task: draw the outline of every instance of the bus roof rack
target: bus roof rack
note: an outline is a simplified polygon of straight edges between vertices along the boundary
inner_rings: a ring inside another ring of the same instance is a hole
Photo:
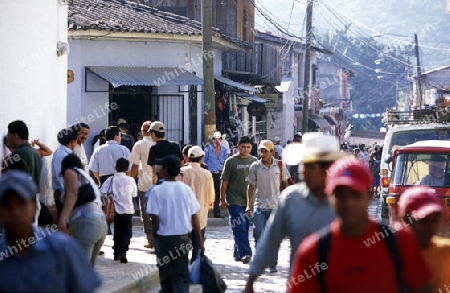
[[[385,112],[382,121],[385,126],[390,126],[410,124],[420,124],[439,123],[443,123],[450,122],[450,107],[433,107],[428,109],[419,109],[408,111],[403,111],[388,109]]]

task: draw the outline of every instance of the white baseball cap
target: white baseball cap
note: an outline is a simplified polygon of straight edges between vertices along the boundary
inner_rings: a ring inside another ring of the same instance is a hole
[[[192,146],[188,151],[188,157],[191,158],[196,158],[201,157],[205,155],[205,153],[200,146]]]

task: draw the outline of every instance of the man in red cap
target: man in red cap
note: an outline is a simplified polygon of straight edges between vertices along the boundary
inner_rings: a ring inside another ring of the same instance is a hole
[[[361,160],[345,157],[332,164],[328,171],[325,191],[330,196],[338,217],[326,229],[311,235],[302,242],[297,251],[290,278],[287,284],[288,292],[305,292],[309,293],[320,292],[406,292],[431,292],[429,281],[431,277],[431,273],[422,255],[418,244],[413,235],[405,229],[399,230],[394,234],[387,228],[370,219],[367,210],[372,198],[370,191],[372,183],[372,176],[367,166]]]
[[[434,189],[424,186],[415,186],[407,190],[402,194],[398,203],[399,215],[404,219],[409,218],[413,220],[410,227],[417,239],[422,249],[422,251],[432,270],[433,275],[431,283],[434,292],[448,292],[450,289],[450,241],[444,238],[440,238],[436,236],[441,218],[444,210],[436,194]]]

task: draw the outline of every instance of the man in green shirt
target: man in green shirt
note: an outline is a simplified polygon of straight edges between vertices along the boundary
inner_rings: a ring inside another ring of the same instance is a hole
[[[248,175],[250,165],[258,159],[250,155],[252,147],[252,143],[249,137],[245,136],[239,140],[238,149],[239,152],[225,161],[223,172],[221,178],[220,194],[221,206],[222,209],[228,208],[230,225],[232,229],[235,243],[233,256],[236,261],[242,261],[245,265],[250,261],[252,254],[249,242],[249,217],[245,212],[247,204],[247,185],[246,178]]]
[[[15,161],[20,160],[26,163],[28,169],[38,188],[39,193],[40,180],[41,168],[41,158],[39,154],[36,149],[31,146],[28,141],[29,137],[29,133],[27,125],[23,121],[17,120],[8,124],[7,143],[8,148],[13,152],[5,159],[3,163],[6,167]]]

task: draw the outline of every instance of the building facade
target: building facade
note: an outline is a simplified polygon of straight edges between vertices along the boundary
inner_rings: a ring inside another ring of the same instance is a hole
[[[7,124],[15,120],[23,120],[29,128],[29,139],[39,139],[53,150],[58,147],[57,136],[58,131],[66,126],[67,60],[67,7],[64,1],[39,1],[25,0],[23,1],[4,1],[0,2],[1,16],[0,34],[3,40],[0,50],[1,57],[0,64],[1,85],[3,89],[1,101],[0,114],[1,133],[2,137],[7,134]],[[51,185],[50,167],[51,157],[45,157],[43,161],[43,167],[41,177],[41,200],[48,204],[53,204]],[[1,159],[8,153],[2,139],[0,151]]]
[[[72,106],[67,113],[69,121],[75,123],[81,117],[92,117],[87,122],[92,127],[92,136],[113,122],[121,118],[127,120],[132,136],[137,133],[144,120],[160,120],[166,124],[166,138],[181,143],[200,144],[203,139],[203,97],[202,93],[203,77],[203,59],[213,58],[215,75],[221,76],[221,57],[224,51],[244,50],[239,43],[230,41],[215,30],[213,39],[214,47],[213,52],[202,52],[201,24],[184,17],[160,11],[150,7],[134,3],[125,4],[119,1],[109,1],[110,6],[99,6],[87,0],[75,0],[69,11],[69,31],[71,51],[69,58],[69,69],[74,72],[75,79],[68,87],[68,101]],[[87,145],[87,152],[92,153],[92,147]],[[98,15],[102,15],[102,22],[98,24]]]

